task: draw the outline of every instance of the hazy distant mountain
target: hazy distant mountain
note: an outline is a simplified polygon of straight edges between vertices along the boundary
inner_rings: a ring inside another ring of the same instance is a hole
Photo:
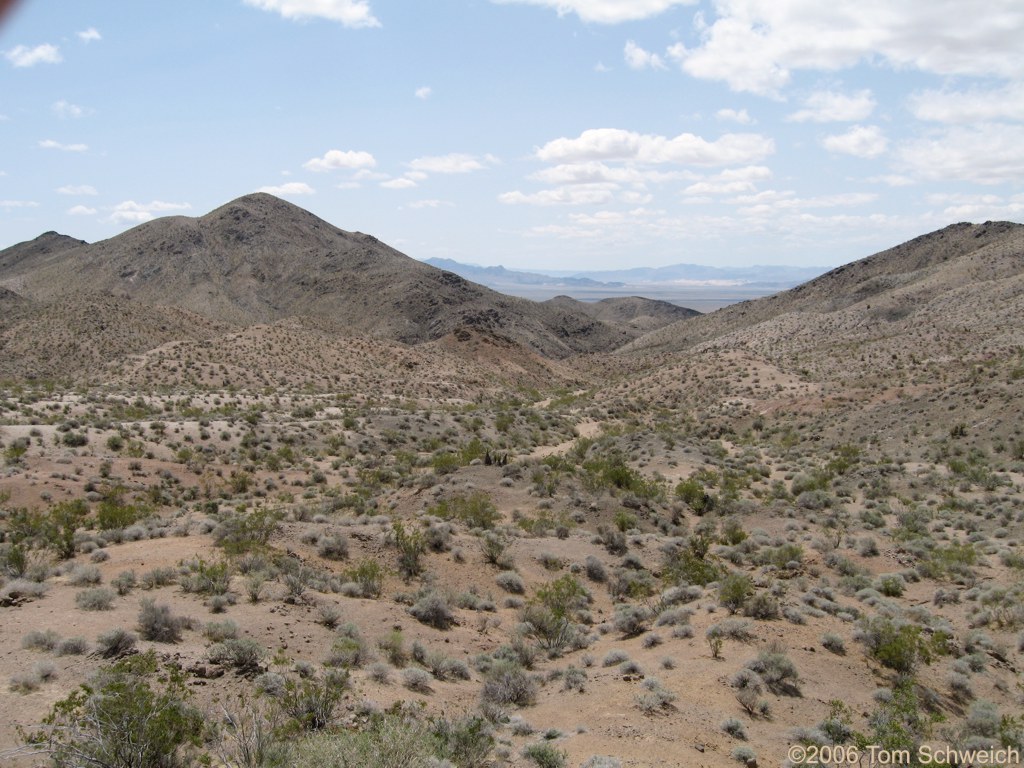
[[[502,266],[488,267],[463,263],[444,258],[431,258],[423,261],[433,266],[459,275],[469,280],[497,289],[514,286],[582,287],[620,287],[620,283],[605,283],[585,277],[554,277],[550,275],[533,272],[509,270]]]
[[[681,263],[662,267],[640,267],[618,270],[601,270],[576,272],[546,271],[544,273],[556,276],[568,275],[572,278],[637,285],[648,283],[679,283],[683,285],[742,285],[787,288],[813,278],[827,271],[827,267],[804,267],[767,265],[743,267],[718,267]]]

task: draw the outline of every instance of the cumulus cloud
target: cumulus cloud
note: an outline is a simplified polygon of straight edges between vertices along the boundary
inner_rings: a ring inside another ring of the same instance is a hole
[[[21,208],[31,208],[38,207],[39,203],[35,201],[30,201],[5,199],[6,200],[0,200],[0,208],[6,209]]]
[[[76,33],[79,39],[83,42],[87,43],[101,40],[102,37],[99,31],[94,27],[89,27],[88,29],[80,31]]]
[[[976,221],[1006,219],[1019,220],[1024,212],[1024,193],[1006,197],[990,194],[935,194],[928,197],[929,204],[942,207],[943,218],[950,219]]]
[[[83,108],[77,105],[70,103],[65,100],[60,100],[51,105],[51,109],[59,118],[66,119],[73,119],[81,117],[85,114]]]
[[[342,169],[362,169],[376,167],[376,160],[371,153],[363,151],[344,151],[333,149],[318,158],[313,158],[302,165],[309,171],[320,172]]]
[[[90,185],[65,185],[56,189],[56,193],[64,195],[81,196],[94,196],[98,194],[96,188]]]
[[[512,205],[522,204],[544,206],[569,205],[604,204],[612,201],[614,197],[614,192],[617,187],[613,184],[582,184],[584,185],[565,186],[529,194],[517,190],[500,194],[498,198],[500,203]]]
[[[603,128],[586,130],[578,138],[561,138],[548,142],[536,152],[538,159],[550,162],[576,162],[592,160],[617,160],[651,164],[670,163],[705,166],[738,164],[756,161],[774,152],[774,142],[769,138],[756,134],[725,134],[713,142],[687,132],[673,138],[642,134],[620,129]]]
[[[443,207],[454,207],[454,203],[448,201],[436,199],[425,199],[414,201],[408,204],[410,208],[417,209],[431,208],[432,209]]]
[[[527,4],[555,9],[560,17],[574,12],[584,22],[611,24],[645,19],[658,15],[675,6],[694,5],[698,0],[491,0],[500,4]]]
[[[419,99],[424,100],[428,99],[432,94],[432,88],[428,86],[423,86],[416,89],[414,93],[415,97]]]
[[[67,215],[93,215],[97,213],[97,209],[82,205],[77,205],[67,210]]]
[[[757,182],[772,179],[772,173],[769,168],[762,166],[748,166],[743,168],[729,169],[696,182],[683,189],[686,196],[694,196],[735,195],[752,192],[756,189]]]
[[[309,185],[303,182],[287,182],[280,185],[272,185],[261,187],[255,191],[270,194],[276,196],[285,196],[308,195],[314,194],[315,190]]]
[[[870,116],[876,106],[876,102],[870,90],[865,89],[853,94],[846,94],[829,91],[820,91],[812,94],[804,101],[804,108],[788,116],[788,120],[796,122],[852,122],[861,121]]]
[[[426,156],[415,159],[408,164],[415,171],[426,173],[452,174],[467,173],[482,170],[489,164],[493,164],[497,159],[489,155],[482,158],[473,155],[461,153],[452,153],[442,156]]]
[[[741,207],[737,210],[742,214],[752,216],[772,215],[781,212],[791,212],[822,208],[848,208],[871,203],[878,199],[878,195],[871,193],[846,193],[800,198],[791,191],[768,190],[754,195],[739,196],[734,201]]]
[[[41,44],[31,48],[22,44],[4,52],[4,57],[16,67],[21,68],[31,67],[41,63],[49,63],[54,64],[59,63],[63,60],[58,47],[51,44]]]
[[[916,178],[931,181],[968,181],[982,184],[1015,183],[1024,177],[1024,126],[1005,124],[983,124],[975,126],[954,126],[926,137],[908,142],[897,150],[899,165]]]
[[[145,222],[153,219],[155,214],[168,213],[176,211],[188,210],[192,207],[187,203],[173,203],[161,201],[154,201],[144,204],[129,200],[114,206],[110,219],[113,223],[126,224],[136,224]]]
[[[387,189],[409,189],[417,186],[417,182],[412,179],[403,177],[389,180],[380,183],[380,186]]]
[[[1003,120],[1024,121],[1024,80],[1000,88],[988,89],[977,88],[965,91],[941,91],[929,90],[913,94],[909,100],[909,106],[915,117],[921,120],[945,123],[975,124]]]
[[[869,59],[899,69],[912,69],[940,75],[1019,77],[1024,71],[1024,48],[1019,44],[1024,32],[1024,6],[1015,0],[991,0],[981,12],[972,0],[893,3],[889,0],[833,0],[825,5],[818,0],[717,0],[714,5],[718,16],[700,29],[702,39],[695,48],[675,44],[669,52],[686,73],[698,78],[725,81],[732,89],[776,97],[796,70],[836,71]]]
[[[628,40],[625,46],[624,53],[624,58],[627,65],[631,68],[636,70],[649,69],[666,69],[666,66],[662,58],[657,54],[645,50],[637,45],[633,40]]]
[[[88,145],[82,143],[68,144],[64,144],[50,139],[38,141],[38,147],[45,149],[53,149],[72,152],[84,152],[88,150]]]
[[[742,109],[738,110],[729,108],[724,108],[716,111],[716,118],[722,121],[733,122],[741,124],[750,124],[754,122],[746,109]]]
[[[864,126],[856,125],[843,134],[831,135],[824,138],[822,144],[828,151],[868,159],[877,158],[886,152],[888,141],[878,126]]]
[[[338,22],[348,28],[361,28],[380,27],[380,22],[373,14],[369,3],[364,0],[243,0],[247,5],[267,11],[277,12],[284,18],[296,20],[319,18]]]

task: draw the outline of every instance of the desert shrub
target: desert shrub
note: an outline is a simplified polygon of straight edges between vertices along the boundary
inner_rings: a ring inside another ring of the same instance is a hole
[[[89,649],[88,641],[84,637],[77,636],[61,640],[56,649],[57,656],[79,655],[83,655],[87,653]]]
[[[525,590],[525,585],[522,578],[515,571],[505,571],[498,574],[496,578],[497,585],[506,591],[513,594],[524,594]]]
[[[376,598],[380,596],[382,590],[385,573],[383,568],[376,560],[367,559],[362,561],[354,568],[346,573],[346,577],[359,586],[361,597]]]
[[[825,633],[821,639],[822,646],[831,652],[840,655],[845,655],[846,651],[844,641],[840,636],[833,633]]]
[[[32,630],[22,638],[21,647],[28,650],[52,651],[56,649],[61,639],[59,634],[52,630]]]
[[[249,675],[255,675],[261,671],[260,664],[266,650],[257,642],[250,638],[230,638],[214,644],[208,651],[208,657],[212,663],[232,667],[242,674]]]
[[[492,529],[501,517],[489,494],[483,491],[476,491],[468,495],[458,495],[429,508],[428,513],[444,519],[458,519],[470,528]]]
[[[144,640],[168,643],[178,642],[181,638],[181,632],[189,622],[186,618],[173,616],[169,606],[155,603],[151,600],[142,600],[138,621],[140,635]]]
[[[374,681],[381,684],[389,684],[391,681],[391,668],[386,662],[375,662],[369,666],[368,670],[370,678]]]
[[[137,583],[135,572],[131,569],[120,573],[110,582],[119,595],[124,596],[128,594],[136,587]]]
[[[864,643],[870,655],[884,666],[902,674],[912,674],[920,663],[930,663],[935,654],[945,651],[946,635],[941,632],[936,632],[930,637],[924,636],[921,628],[915,625],[897,622],[885,617],[878,616],[863,621],[857,635],[857,639]]]
[[[750,597],[743,607],[743,615],[760,620],[774,620],[779,618],[780,614],[780,607],[778,602],[773,596],[766,592],[759,592]]]
[[[481,692],[481,697],[484,702],[499,705],[514,704],[520,706],[526,706],[531,704],[535,701],[537,690],[537,685],[519,665],[506,660],[497,660],[487,672]]]
[[[167,567],[159,567],[146,572],[140,577],[140,584],[143,588],[148,590],[172,584],[177,581],[178,575],[174,568]]]
[[[348,558],[348,542],[342,535],[328,535],[320,538],[317,545],[317,551],[320,556],[326,559],[333,560],[342,560]]]
[[[78,607],[84,610],[108,610],[112,608],[115,595],[112,591],[106,588],[99,587],[80,591],[75,595],[75,602]]]
[[[541,742],[527,745],[522,750],[522,755],[540,768],[565,768],[567,759],[567,754],[564,750],[559,750],[549,743]]]
[[[242,555],[265,547],[271,537],[279,529],[282,513],[265,507],[260,507],[252,511],[231,513],[224,517],[213,530],[214,543],[222,548],[230,555]]]
[[[404,638],[401,631],[396,629],[392,631],[384,637],[378,640],[377,645],[380,650],[384,653],[388,660],[393,666],[401,668],[405,666],[408,661],[409,657],[404,644]]]
[[[622,768],[622,763],[618,758],[607,756],[603,756],[593,755],[581,764],[580,768]]]
[[[313,680],[307,679],[286,681],[283,692],[279,699],[281,708],[301,729],[309,731],[318,731],[330,724],[335,709],[343,695],[348,683],[348,675],[335,673],[322,680]]]
[[[104,658],[113,659],[128,655],[133,652],[137,639],[134,634],[122,628],[115,628],[99,635],[97,639],[98,653]]]
[[[430,693],[432,689],[430,688],[431,675],[423,669],[414,667],[403,670],[402,677],[403,685],[410,690],[420,693]]]
[[[434,720],[431,725],[431,733],[433,737],[435,754],[442,760],[448,760],[459,768],[483,768],[492,749],[495,741],[493,730],[487,721],[482,717],[471,716],[452,720],[441,718]]]
[[[330,629],[334,629],[340,621],[342,616],[341,610],[335,605],[331,603],[320,603],[317,607],[317,615],[316,622]]]
[[[439,765],[433,756],[436,751],[436,744],[428,727],[422,721],[399,714],[373,715],[366,728],[356,731],[343,731],[339,733],[320,731],[308,735],[294,744],[287,760],[288,768],[312,768],[352,766],[363,768],[432,768]]]
[[[652,617],[650,609],[644,606],[634,605],[628,605],[617,608],[613,622],[615,629],[628,637],[635,636],[647,631]]]
[[[414,578],[422,574],[424,567],[422,560],[422,556],[426,550],[426,542],[422,532],[418,531],[408,531],[400,521],[393,522],[392,538],[399,554],[399,573],[407,580]]]
[[[187,757],[189,747],[199,747],[205,730],[203,714],[188,703],[190,694],[180,673],[171,668],[160,670],[155,653],[151,652],[130,657],[98,671],[91,681],[54,705],[37,738],[58,766],[90,765],[123,768],[173,768],[192,764],[191,756]]]
[[[729,735],[740,740],[747,740],[747,734],[743,722],[736,718],[728,718],[723,720],[720,726],[723,731]]]
[[[408,609],[410,614],[420,622],[441,630],[446,630],[456,623],[455,616],[446,598],[436,591],[430,591],[419,599],[415,604]]]
[[[332,644],[330,653],[324,663],[329,666],[338,667],[349,669],[362,667],[371,660],[371,653],[363,639],[359,636],[358,632],[353,630],[336,638]]]
[[[585,558],[584,565],[585,574],[589,580],[599,583],[604,583],[607,579],[607,574],[604,566],[598,558],[592,555],[589,555]]]
[[[799,676],[795,665],[787,655],[784,647],[774,641],[765,649],[761,651],[756,659],[747,662],[746,667],[759,675],[769,689],[776,693],[783,693],[789,695],[799,695]]]
[[[68,576],[68,583],[77,587],[97,585],[101,582],[101,576],[99,568],[94,565],[76,565]]]
[[[645,714],[651,715],[656,714],[672,707],[672,703],[676,700],[677,696],[663,687],[661,683],[655,678],[649,678],[644,681],[643,686],[646,691],[636,697],[635,702],[639,709]]]
[[[585,689],[588,676],[585,670],[570,665],[563,675],[563,690],[569,691],[574,690],[582,693]]]

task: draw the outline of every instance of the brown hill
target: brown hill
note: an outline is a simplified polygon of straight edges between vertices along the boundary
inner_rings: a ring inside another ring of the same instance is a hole
[[[635,296],[606,298],[595,302],[583,302],[568,296],[557,296],[543,303],[569,310],[579,310],[602,322],[614,327],[627,328],[644,333],[666,326],[676,321],[698,316],[701,312],[664,301]]]
[[[43,302],[83,292],[129,297],[144,305],[173,305],[217,321],[243,326],[305,315],[330,321],[337,331],[416,344],[442,337],[462,327],[505,338],[550,357],[563,357],[576,352],[610,351],[639,334],[608,326],[576,308],[553,307],[503,295],[407,257],[368,235],[343,231],[296,206],[264,193],[244,196],[199,218],[175,216],[154,220],[100,243],[71,245],[51,234],[0,253],[0,283]]]
[[[1024,225],[1002,222],[979,224],[956,224],[838,268],[793,289],[762,299],[736,304],[698,318],[672,324],[645,336],[622,351],[681,351],[712,342],[719,346],[753,347],[775,359],[807,348],[820,348],[842,354],[842,342],[889,338],[929,331],[933,340],[945,329],[944,344],[962,332],[974,339],[1013,331],[1012,320],[1023,318],[1021,301],[1024,284]],[[904,353],[912,347],[928,355],[930,347],[919,341],[914,345],[903,344]]]

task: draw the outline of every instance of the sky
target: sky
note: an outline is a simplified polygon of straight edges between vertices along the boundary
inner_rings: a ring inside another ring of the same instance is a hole
[[[676,264],[835,266],[953,223],[1024,219],[1024,7],[1022,0],[281,0],[74,0],[23,0],[0,21],[0,249],[52,230],[93,242],[162,215],[199,216],[243,194],[264,190],[300,205],[343,229],[370,233],[415,258],[440,257],[517,269],[588,270]]]

